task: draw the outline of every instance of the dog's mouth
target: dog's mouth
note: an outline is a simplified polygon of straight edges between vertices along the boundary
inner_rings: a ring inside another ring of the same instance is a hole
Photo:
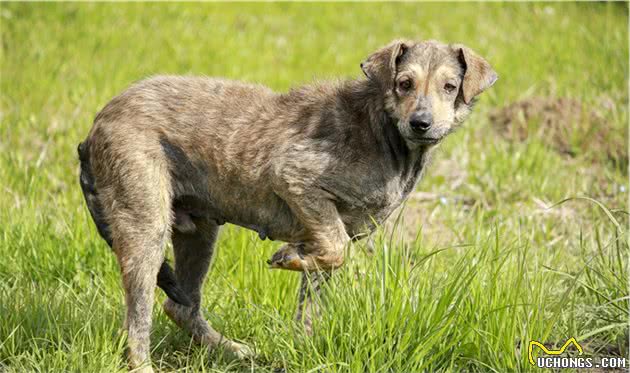
[[[436,144],[442,139],[440,138],[434,138],[424,137],[420,137],[416,139],[416,143],[417,142],[424,145]]]

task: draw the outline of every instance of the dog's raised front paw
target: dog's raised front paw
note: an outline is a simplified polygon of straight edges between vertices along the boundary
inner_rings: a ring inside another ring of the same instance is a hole
[[[272,270],[274,268],[298,271],[303,271],[308,270],[306,262],[302,253],[302,244],[298,244],[288,243],[282,247],[272,255],[271,259],[266,262]]]

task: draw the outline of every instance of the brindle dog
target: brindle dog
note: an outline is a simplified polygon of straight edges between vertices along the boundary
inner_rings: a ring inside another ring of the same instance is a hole
[[[137,83],[108,103],[96,117],[88,137],[79,147],[82,187],[88,207],[102,237],[110,244],[118,259],[126,292],[129,365],[149,371],[149,337],[155,283],[170,296],[163,306],[168,316],[200,342],[212,347],[221,345],[239,357],[251,356],[251,349],[226,339],[209,325],[200,312],[202,282],[209,267],[219,227],[228,222],[257,231],[260,236],[287,242],[269,261],[270,267],[303,272],[298,315],[308,327],[314,307],[308,281],[321,282],[343,263],[345,245],[374,229],[374,223],[382,223],[416,186],[436,145],[468,117],[475,97],[495,83],[497,76],[487,61],[463,45],[447,45],[433,41],[395,41],[372,54],[361,66],[366,78],[336,83],[305,86],[280,94],[262,86],[221,79],[168,76],[154,77]],[[164,261],[165,245],[171,239],[174,246],[175,272]]]

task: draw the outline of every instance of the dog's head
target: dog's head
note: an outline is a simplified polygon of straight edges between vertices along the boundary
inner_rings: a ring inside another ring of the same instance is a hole
[[[447,45],[434,41],[415,42],[407,41],[394,41],[371,55],[361,64],[361,68],[368,79],[379,86],[383,94],[386,110],[389,116],[395,120],[401,134],[409,144],[436,144],[463,122],[470,113],[472,105],[479,94],[494,84],[498,77],[488,62],[464,45]]]

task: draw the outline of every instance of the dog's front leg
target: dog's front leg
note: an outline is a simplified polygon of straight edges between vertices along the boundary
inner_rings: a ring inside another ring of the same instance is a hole
[[[305,230],[305,240],[299,243],[288,243],[278,250],[268,262],[271,268],[278,268],[299,271],[328,271],[339,267],[343,264],[345,246],[351,240],[346,232],[345,227],[338,213],[335,205],[326,193],[312,192],[289,197],[285,199]]]
[[[326,296],[324,287],[330,278],[333,272],[324,271],[326,272],[303,272],[298,295],[298,304],[295,318],[298,322],[302,323],[307,334],[312,335],[313,329],[313,320],[317,318],[321,315],[321,308]]]

